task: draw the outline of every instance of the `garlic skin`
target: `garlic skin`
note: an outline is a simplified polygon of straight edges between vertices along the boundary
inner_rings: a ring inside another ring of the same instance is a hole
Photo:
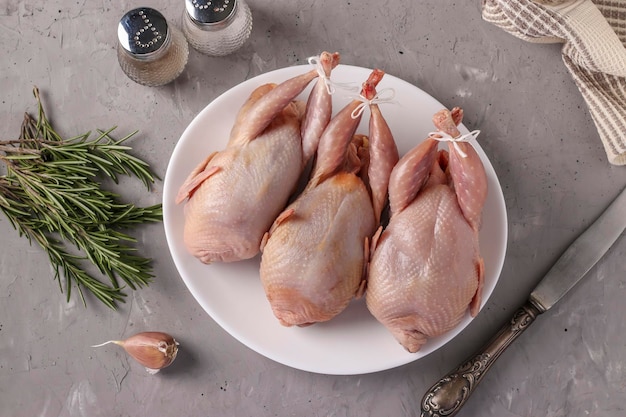
[[[169,334],[161,332],[142,332],[123,340],[113,340],[91,347],[99,347],[111,343],[113,343],[123,347],[129,355],[146,368],[150,374],[154,374],[171,364],[177,356],[179,343]]]

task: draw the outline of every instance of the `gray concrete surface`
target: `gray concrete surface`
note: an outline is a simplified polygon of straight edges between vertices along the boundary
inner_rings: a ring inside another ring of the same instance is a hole
[[[252,36],[240,51],[223,58],[209,58],[191,50],[188,68],[173,84],[158,88],[143,87],[129,80],[118,67],[115,50],[117,20],[128,10],[141,5],[155,7],[178,26],[183,1],[108,2],[53,0],[45,2],[2,0],[0,4],[0,139],[15,139],[25,110],[35,111],[31,88],[38,85],[52,121],[66,136],[117,125],[119,133],[141,131],[131,142],[136,153],[149,161],[162,178],[179,136],[195,115],[217,96],[242,81],[274,69],[303,63],[305,58],[322,50],[340,50],[343,63],[365,67],[378,67],[425,90],[447,106],[463,106],[467,128],[482,130],[480,141],[500,177],[509,217],[508,250],[500,281],[485,308],[464,332],[437,352],[405,366],[369,375],[333,376],[308,373],[278,364],[247,348],[219,327],[200,307],[181,280],[169,253],[162,224],[144,227],[138,237],[142,253],[153,258],[157,278],[148,288],[133,292],[116,313],[90,299],[87,309],[76,299],[67,305],[58,290],[45,254],[19,236],[2,214],[0,221],[0,416],[258,416],[418,416],[421,397],[429,386],[483,344],[525,300],[531,289],[565,248],[594,219],[626,183],[626,168],[609,165],[586,106],[560,59],[560,45],[526,44],[480,19],[480,2],[402,1],[249,1],[254,21]],[[624,416],[626,400],[625,266],[626,240],[622,237],[574,291],[535,323],[504,353],[459,416]],[[95,350],[90,345],[148,329],[164,330],[176,335],[182,345],[178,360],[169,369],[152,377],[119,349]],[[151,193],[130,180],[120,192],[141,205],[161,202],[163,182],[158,182]]]

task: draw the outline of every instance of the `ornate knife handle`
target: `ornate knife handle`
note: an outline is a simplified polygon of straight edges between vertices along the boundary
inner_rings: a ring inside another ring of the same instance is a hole
[[[535,320],[536,316],[542,312],[529,302],[517,310],[513,317],[485,347],[468,360],[442,378],[427,391],[422,400],[421,407],[421,417],[450,417],[455,415],[461,408],[472,394],[483,377],[503,351]]]

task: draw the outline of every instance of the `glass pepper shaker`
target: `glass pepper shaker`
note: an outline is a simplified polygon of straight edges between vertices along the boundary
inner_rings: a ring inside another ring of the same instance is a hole
[[[185,8],[182,19],[182,30],[190,45],[203,54],[215,56],[221,56],[229,54],[241,47],[250,35],[252,27],[252,17],[250,9],[244,0],[185,0]]]
[[[171,82],[181,74],[187,63],[189,50],[187,42],[182,32],[173,26],[169,25],[164,16],[155,9],[144,7],[134,9],[126,13],[121,19],[118,26],[118,43],[117,54],[119,63],[124,73],[131,79],[140,84],[148,86],[160,86]]]

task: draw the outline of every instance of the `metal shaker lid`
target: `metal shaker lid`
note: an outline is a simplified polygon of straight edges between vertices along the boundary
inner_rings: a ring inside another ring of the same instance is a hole
[[[212,25],[222,23],[230,19],[235,12],[237,0],[185,0],[186,6],[186,11],[193,20],[200,25]]]
[[[159,50],[169,39],[169,33],[167,21],[161,13],[151,8],[144,7],[131,10],[124,15],[121,19],[118,26],[118,37],[120,45],[127,51],[133,55],[146,57],[150,54]]]

